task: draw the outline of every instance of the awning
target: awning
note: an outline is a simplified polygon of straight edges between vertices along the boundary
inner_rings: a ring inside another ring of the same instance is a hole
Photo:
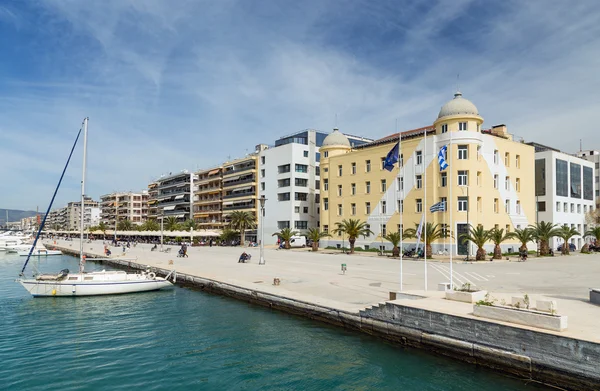
[[[226,206],[233,205],[233,202],[224,202],[223,205]]]
[[[236,192],[240,191],[251,190],[252,188],[252,186],[245,186],[247,187],[236,188],[235,190]]]
[[[172,206],[167,206],[162,209],[164,210],[174,210],[176,206],[174,205]]]
[[[181,218],[185,217],[185,214],[179,214],[174,216],[177,218]]]
[[[150,200],[149,202],[148,200],[148,205],[150,205],[154,204],[158,202],[157,200]]]
[[[233,177],[224,179],[224,181],[227,180],[225,181],[230,181],[239,179],[241,176],[240,175]]]
[[[177,195],[176,197],[175,195],[175,200],[182,199],[184,198],[184,195]]]
[[[210,171],[209,171],[207,175],[210,176],[215,174],[219,172],[219,169],[215,169]]]

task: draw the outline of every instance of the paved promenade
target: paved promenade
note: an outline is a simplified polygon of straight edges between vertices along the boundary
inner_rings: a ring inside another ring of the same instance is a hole
[[[400,260],[367,254],[346,255],[325,249],[315,253],[305,250],[285,250],[265,249],[266,265],[258,265],[260,250],[256,248],[224,247],[192,247],[188,249],[189,258],[177,258],[178,246],[163,246],[171,249],[170,253],[150,251],[151,245],[140,244],[123,254],[121,248],[111,247],[112,258],[135,258],[137,263],[168,269],[173,268],[180,272],[313,303],[353,312],[388,300],[390,291],[398,291],[400,287]],[[576,255],[548,258],[531,258],[526,262],[501,261],[474,263],[453,263],[455,286],[467,283],[489,291],[492,297],[510,302],[510,296],[523,296],[526,292],[532,301],[542,297],[558,301],[558,314],[568,315],[568,330],[560,333],[537,329],[535,330],[592,341],[600,343],[600,307],[589,303],[589,288],[600,287],[600,255]],[[443,299],[443,292],[437,292],[437,283],[449,282],[449,264],[446,260],[427,261],[428,292],[424,292],[425,266],[423,261],[403,260],[404,292],[427,296],[421,300],[401,300],[402,304],[471,318],[472,305]],[[84,251],[103,257],[102,240],[84,244]],[[59,241],[56,246],[79,250],[79,242],[75,240],[70,242]],[[252,255],[250,263],[237,263],[242,250]],[[273,278],[281,279],[281,285],[273,286]],[[341,270],[342,262],[348,266],[345,275]],[[102,267],[90,263],[88,269]],[[50,245],[54,242],[44,241]],[[527,327],[511,324],[516,327]]]

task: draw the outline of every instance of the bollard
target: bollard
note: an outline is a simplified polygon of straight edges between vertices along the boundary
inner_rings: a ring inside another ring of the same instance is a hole
[[[343,273],[344,275],[347,269],[347,265],[344,263],[342,264],[341,265],[341,269]]]

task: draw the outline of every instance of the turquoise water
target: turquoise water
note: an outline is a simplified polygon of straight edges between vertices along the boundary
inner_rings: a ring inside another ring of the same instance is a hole
[[[0,254],[0,328],[2,332],[0,389],[15,390],[343,390],[538,390],[543,388],[496,374],[490,371],[411,349],[404,349],[358,333],[351,332],[226,298],[182,288],[167,291],[105,297],[53,298],[32,298],[15,279],[22,265],[23,257]],[[72,256],[42,258],[39,268],[45,271],[55,271],[65,268],[76,270],[78,261]]]

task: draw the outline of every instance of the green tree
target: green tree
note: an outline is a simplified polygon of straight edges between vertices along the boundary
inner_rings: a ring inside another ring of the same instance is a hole
[[[533,230],[530,228],[526,228],[522,229],[518,228],[513,232],[509,233],[510,238],[518,240],[521,244],[519,251],[527,251],[527,243],[531,242],[531,241],[535,240],[535,236]]]
[[[447,237],[447,233],[440,224],[433,224],[428,222],[425,227],[424,231],[421,235],[421,240],[423,240],[425,244],[426,252],[426,257],[431,259],[432,251],[432,243],[437,240],[441,238]],[[410,228],[406,229],[404,233],[404,237],[409,238],[416,238],[419,224],[415,224],[415,228]]]
[[[366,237],[374,233],[368,228],[366,223],[361,221],[358,219],[351,219],[347,220],[345,219],[340,222],[336,222],[336,228],[332,231],[335,233],[341,233],[346,235],[350,244],[350,254],[354,254],[354,248],[357,237],[360,236]]]
[[[392,243],[393,247],[393,251],[392,254],[395,258],[396,257],[400,255],[399,245],[401,237],[400,232],[391,232],[384,236],[384,239]]]
[[[193,219],[188,219],[182,224],[182,228],[187,231],[191,230],[189,229],[194,229],[194,231],[197,227],[196,221]]]
[[[105,240],[106,232],[108,228],[107,224],[104,222],[102,221],[98,224],[97,229],[103,232],[103,237]]]
[[[471,224],[469,227],[469,232],[460,236],[459,239],[464,240],[470,241],[478,247],[476,254],[476,260],[479,261],[485,260],[486,252],[484,246],[489,239],[489,231],[484,229],[482,226],[473,227]]]
[[[237,232],[228,228],[225,228],[220,235],[219,238],[222,242],[229,243],[237,238]]]
[[[231,228],[240,232],[240,242],[241,246],[244,246],[244,241],[245,233],[246,229],[256,227],[256,218],[254,214],[249,212],[241,211],[235,211],[229,215]]]
[[[180,224],[177,220],[177,218],[173,216],[168,216],[170,217],[167,217],[163,224],[164,225],[164,229],[168,231],[176,231],[180,229]]]
[[[142,227],[144,231],[159,231],[160,229],[160,225],[158,221],[154,219],[149,219],[142,224]]]
[[[564,255],[569,255],[569,240],[574,236],[581,235],[575,228],[569,227],[568,225],[564,225],[557,229],[555,236],[559,237],[559,238],[563,239],[563,243],[561,253]]]
[[[308,231],[308,239],[311,240],[312,244],[312,251],[318,251],[318,248],[320,240],[325,237],[330,237],[331,235],[327,232],[318,231],[320,230],[317,228],[309,228]]]
[[[530,227],[533,231],[534,234],[534,238],[540,242],[540,255],[545,256],[549,255],[549,242],[553,236],[557,236],[557,225],[547,222],[542,221],[534,225],[530,225]]]
[[[587,230],[584,234],[585,237],[593,237],[596,241],[597,245],[600,244],[600,226],[596,226]]]
[[[117,227],[118,230],[123,231],[131,231],[133,228],[133,223],[129,220],[125,219],[118,222]]]
[[[290,247],[290,241],[293,236],[298,235],[298,232],[294,231],[293,231],[289,228],[286,228],[282,229],[278,232],[275,233],[271,236],[278,236],[283,242],[284,240],[285,246],[284,244],[285,249],[289,249]]]
[[[502,259],[501,245],[504,241],[508,240],[512,237],[510,233],[506,233],[504,229],[494,228],[489,231],[489,238],[494,244],[494,252],[493,259]]]

